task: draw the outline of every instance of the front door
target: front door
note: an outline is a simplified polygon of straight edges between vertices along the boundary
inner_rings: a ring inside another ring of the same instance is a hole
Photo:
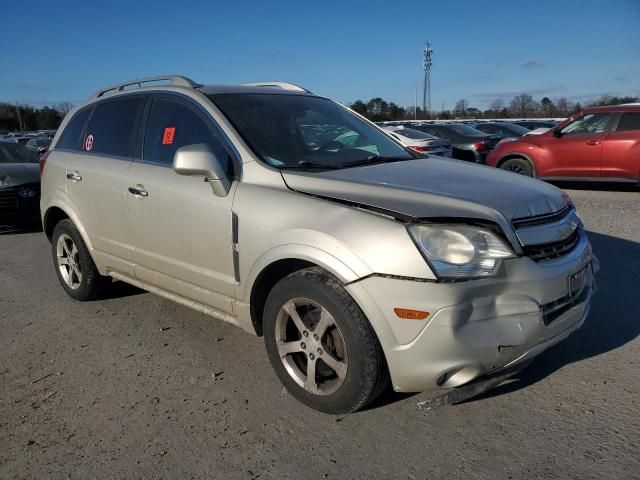
[[[229,158],[228,173],[233,176],[232,164],[211,119],[188,101],[174,95],[158,95],[152,100],[145,129],[142,158],[133,162],[127,179],[128,205],[130,224],[134,246],[135,276],[142,281],[207,306],[231,314],[234,291],[234,279],[232,241],[232,203],[237,183],[233,183],[231,190],[225,198],[215,196],[210,185],[201,177],[180,176],[172,170],[174,151],[183,146],[206,142],[222,158]]]
[[[577,118],[560,130],[561,136],[557,137],[549,135],[540,153],[542,162],[546,167],[544,176],[575,177],[600,177],[600,162],[603,143],[612,119],[612,115],[608,113],[588,113]]]

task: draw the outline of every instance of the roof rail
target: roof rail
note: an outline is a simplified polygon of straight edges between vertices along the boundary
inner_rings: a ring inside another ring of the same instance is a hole
[[[251,83],[244,83],[243,85],[247,86],[264,87],[268,87],[279,88],[285,90],[297,91],[302,92],[311,93],[310,91],[304,88],[294,84],[285,82],[253,82]]]
[[[183,86],[193,88],[201,86],[187,77],[174,75],[163,75],[161,76],[146,77],[121,83],[99,90],[93,94],[90,98],[98,98],[103,96],[107,93],[112,91],[115,93],[122,91],[128,86],[137,85],[141,88],[143,83],[146,83],[162,81],[168,81],[171,85],[178,86]]]

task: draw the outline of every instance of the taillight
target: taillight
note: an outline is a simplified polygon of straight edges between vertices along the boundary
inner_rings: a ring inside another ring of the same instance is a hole
[[[482,151],[490,149],[483,139],[483,141],[482,141],[480,141],[473,144],[473,149],[476,151]]]
[[[410,146],[409,148],[417,152],[426,152],[430,150],[431,150],[431,148],[426,146],[421,146],[417,145],[419,146]]]
[[[50,152],[52,151],[48,150],[41,155],[39,159],[40,174],[42,177],[43,172],[46,162],[47,159],[50,154]]]

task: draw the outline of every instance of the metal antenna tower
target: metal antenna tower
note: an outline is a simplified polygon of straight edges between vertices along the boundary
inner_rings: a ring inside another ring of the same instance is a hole
[[[425,114],[431,111],[431,78],[432,56],[433,50],[431,47],[431,43],[429,40],[426,47],[423,50],[423,57],[424,79],[423,98],[422,109]]]

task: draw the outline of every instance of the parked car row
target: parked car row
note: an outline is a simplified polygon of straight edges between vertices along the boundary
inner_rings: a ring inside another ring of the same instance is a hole
[[[0,142],[7,143],[13,143],[23,145],[32,152],[37,155],[40,156],[47,151],[55,135],[55,130],[41,130],[34,132],[14,132],[10,133],[6,132],[0,135]]]

